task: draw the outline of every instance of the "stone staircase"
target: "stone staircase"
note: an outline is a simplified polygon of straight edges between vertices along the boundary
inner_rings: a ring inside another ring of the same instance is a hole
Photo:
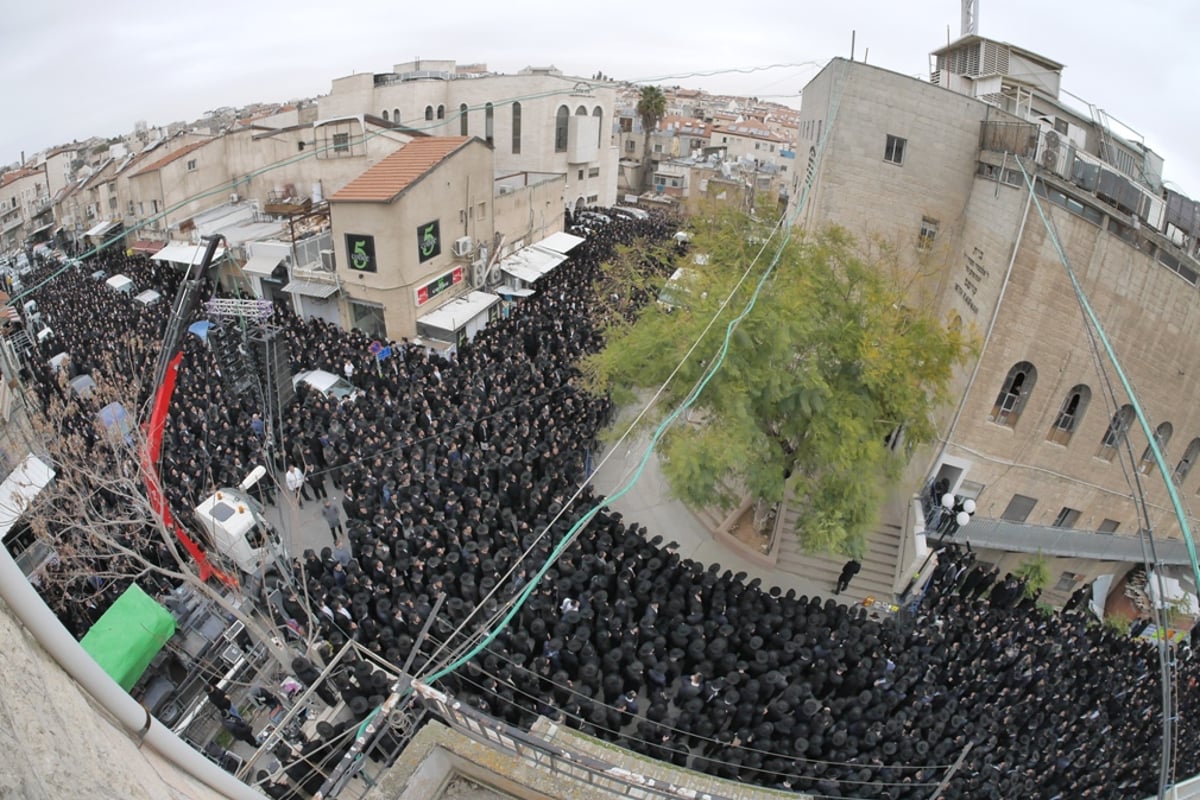
[[[838,597],[845,602],[855,603],[870,595],[880,602],[891,602],[896,591],[894,587],[901,547],[901,528],[893,524],[881,524],[868,533],[866,555],[861,561],[861,569],[851,582],[849,588]],[[780,571],[797,575],[827,587],[827,595],[831,595],[842,569],[848,558],[838,555],[805,553],[794,531],[797,512],[790,507],[786,510],[779,534],[780,538],[776,568]]]

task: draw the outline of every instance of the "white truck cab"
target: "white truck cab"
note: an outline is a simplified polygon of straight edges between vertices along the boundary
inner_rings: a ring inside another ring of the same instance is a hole
[[[260,466],[237,488],[223,488],[216,491],[195,508],[195,515],[198,523],[208,536],[212,545],[221,555],[237,564],[242,571],[251,575],[262,574],[276,558],[286,560],[287,556],[281,538],[266,520],[260,503],[248,494],[249,490],[265,472],[265,468]]]

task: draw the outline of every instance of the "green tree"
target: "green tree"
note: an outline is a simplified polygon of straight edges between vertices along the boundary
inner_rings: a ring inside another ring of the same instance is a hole
[[[659,442],[664,471],[674,493],[687,504],[730,508],[748,494],[758,502],[777,503],[786,498],[800,510],[796,531],[807,550],[858,555],[890,485],[900,476],[907,448],[932,441],[936,434],[929,413],[946,399],[952,370],[971,351],[967,334],[944,325],[928,310],[907,305],[904,285],[894,265],[877,255],[866,259],[849,233],[836,228],[784,242],[743,215],[726,213],[698,222],[684,267],[688,275],[686,301],[669,310],[649,302],[632,326],[609,326],[604,348],[582,364],[592,390],[626,391],[661,385],[680,366],[663,395],[659,409],[674,409],[693,388],[717,354],[728,322],[745,306],[760,278],[765,284],[751,311],[735,330],[720,367],[694,404],[701,423],[677,421]],[[732,292],[732,301],[722,310],[719,306]],[[746,280],[734,288],[751,263]],[[763,278],[774,258],[777,265]]]
[[[642,165],[642,185],[644,191],[650,187],[651,169],[650,153],[652,134],[665,114],[666,110],[666,98],[659,86],[645,86],[641,88],[636,109],[642,125],[644,135]]]

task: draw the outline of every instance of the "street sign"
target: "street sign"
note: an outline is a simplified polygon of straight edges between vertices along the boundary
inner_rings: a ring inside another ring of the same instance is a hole
[[[386,359],[392,355],[392,349],[389,345],[389,347],[383,347],[377,351],[375,353],[376,358],[381,361]]]
[[[377,356],[384,348],[381,342],[376,340],[369,345],[368,349],[370,353]]]

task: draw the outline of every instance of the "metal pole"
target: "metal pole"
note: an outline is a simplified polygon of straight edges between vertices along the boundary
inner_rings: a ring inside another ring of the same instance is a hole
[[[263,795],[235,778],[187,744],[156,719],[106,674],[62,625],[27,580],[5,548],[0,547],[0,595],[31,635],[49,654],[103,709],[114,717],[131,738],[149,746],[182,772],[206,785],[219,795],[237,800],[261,800]],[[120,766],[115,764],[110,767],[117,771]]]

